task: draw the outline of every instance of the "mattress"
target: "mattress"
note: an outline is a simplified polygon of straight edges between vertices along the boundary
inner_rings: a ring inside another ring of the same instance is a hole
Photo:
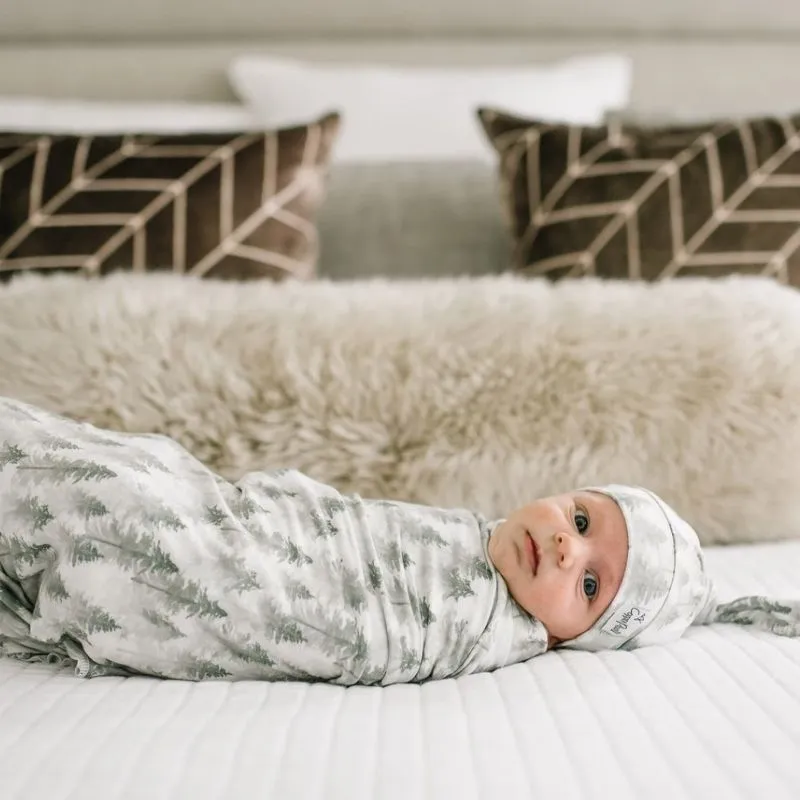
[[[115,678],[82,681],[54,668],[0,661],[0,799],[43,798],[50,800],[230,800],[241,798],[383,800],[530,798],[588,799],[693,798],[798,798],[800,791],[800,642],[730,626],[693,630],[677,644],[627,653],[556,652],[497,672],[418,686],[346,689],[322,685],[211,682],[202,684]],[[757,592],[800,598],[800,542],[709,550],[708,562],[725,597]]]

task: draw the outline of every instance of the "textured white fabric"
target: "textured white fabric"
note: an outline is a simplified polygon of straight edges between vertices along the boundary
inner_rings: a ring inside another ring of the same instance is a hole
[[[482,105],[504,108],[519,115],[577,123],[599,123],[607,111],[624,108],[628,101],[632,76],[630,60],[618,54],[580,57],[546,65],[474,68],[393,67],[370,64],[326,64],[247,54],[234,59],[229,70],[230,80],[239,97],[253,109],[267,127],[285,126],[335,109],[343,114],[343,128],[334,156],[337,161],[492,160],[493,155],[478,127],[475,112]]]
[[[158,103],[86,101],[37,97],[0,96],[0,130],[6,131],[75,134],[102,134],[220,132],[257,129],[261,124],[246,107],[235,103],[212,103],[198,104],[175,102],[162,102]]]
[[[691,630],[673,646],[603,654],[557,651],[497,672],[418,686],[343,689],[339,687],[257,683],[209,684],[114,678],[82,682],[66,672],[0,660],[0,765],[3,800],[236,800],[243,797],[342,800],[494,800],[533,798],[568,800],[705,800],[714,796],[744,800],[795,800],[800,777],[800,642],[725,625]],[[799,596],[800,543],[723,548],[708,552],[707,564],[723,598],[756,592]]]

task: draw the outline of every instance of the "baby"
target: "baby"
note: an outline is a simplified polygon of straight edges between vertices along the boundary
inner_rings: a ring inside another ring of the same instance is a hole
[[[0,398],[0,650],[12,658],[70,664],[81,677],[143,674],[167,678],[295,680],[378,685],[439,679],[494,669],[538,656],[554,645],[595,650],[626,648],[674,640],[693,622],[728,621],[755,624],[789,636],[800,633],[798,608],[753,598],[717,607],[695,532],[654,494],[633,487],[605,486],[539,500],[498,521],[467,509],[445,509],[345,495],[294,470],[252,473],[233,483],[215,475],[169,437],[106,432],[13,400]]]

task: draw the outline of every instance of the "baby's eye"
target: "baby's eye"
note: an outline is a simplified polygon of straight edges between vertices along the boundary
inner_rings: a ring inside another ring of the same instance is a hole
[[[597,579],[592,574],[588,572],[584,574],[583,583],[583,590],[588,599],[592,599],[596,596],[599,587]]]
[[[574,520],[575,527],[579,534],[585,535],[588,530],[590,522],[587,514],[582,510],[579,509],[575,511]]]

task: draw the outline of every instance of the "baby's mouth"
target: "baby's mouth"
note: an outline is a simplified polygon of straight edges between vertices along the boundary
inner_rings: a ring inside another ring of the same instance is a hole
[[[527,549],[533,575],[535,576],[537,573],[541,555],[538,547],[532,535],[528,533]]]

